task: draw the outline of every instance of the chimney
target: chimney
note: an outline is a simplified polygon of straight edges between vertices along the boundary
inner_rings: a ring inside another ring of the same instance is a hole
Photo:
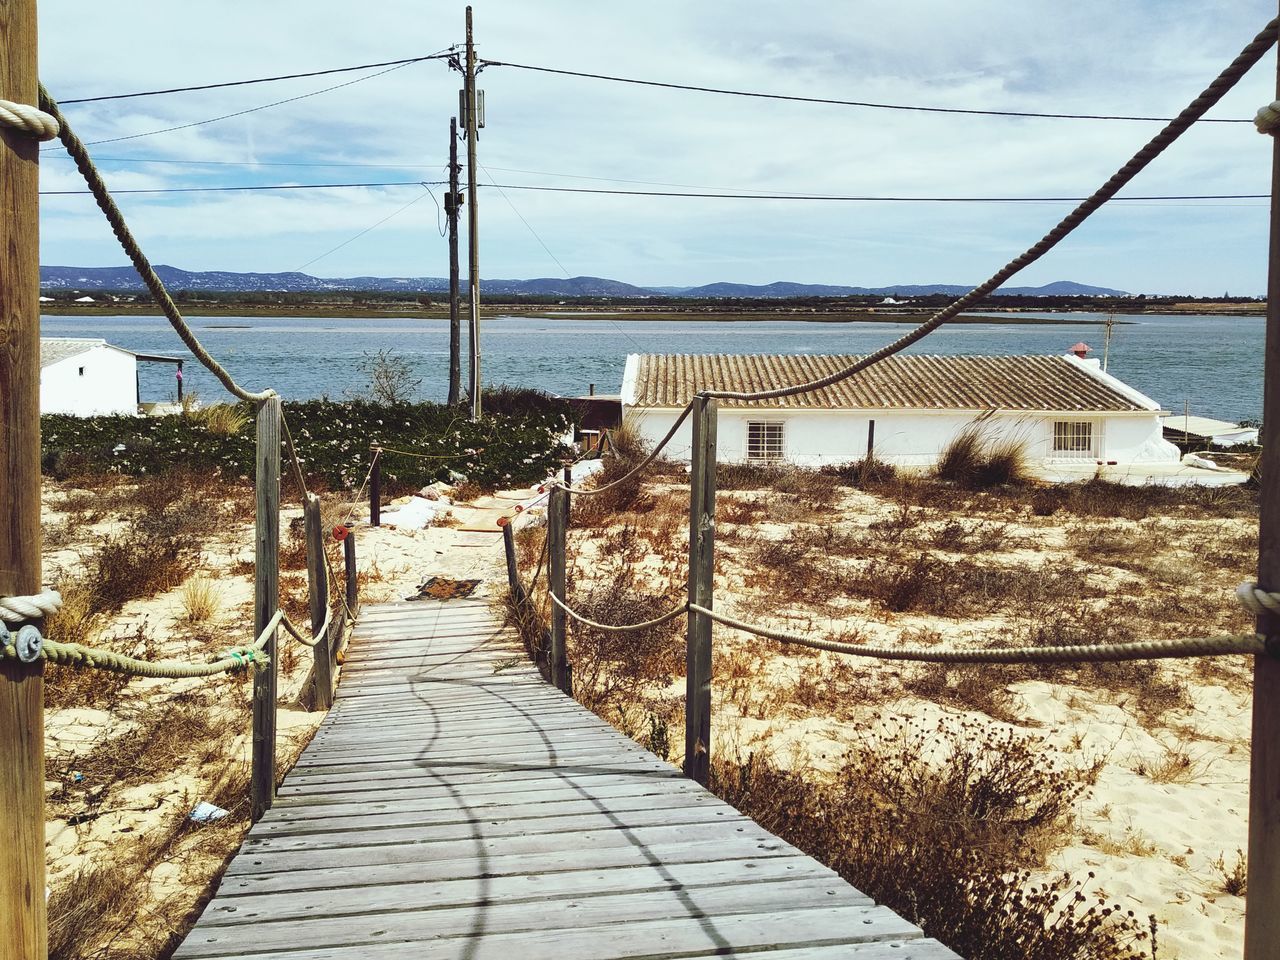
[[[1082,342],[1077,342],[1076,344],[1069,348],[1070,352],[1080,359],[1085,359],[1087,354],[1091,349],[1088,345]]]

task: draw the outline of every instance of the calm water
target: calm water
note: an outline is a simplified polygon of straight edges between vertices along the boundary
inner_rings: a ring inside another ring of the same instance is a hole
[[[901,335],[909,326],[889,323],[618,321],[599,316],[588,319],[501,318],[485,321],[481,332],[483,381],[527,385],[564,395],[586,394],[589,382],[601,393],[617,393],[627,353],[866,353]],[[407,360],[422,379],[421,399],[444,400],[447,390],[448,320],[194,318],[197,336],[251,390],[271,385],[287,398],[340,397],[359,390],[366,380],[358,368],[363,354],[389,348]],[[1263,319],[1146,315],[1114,328],[1109,371],[1176,412],[1189,402],[1192,413],[1232,420],[1261,416]],[[912,348],[912,352],[944,354],[1054,354],[1083,339],[1101,354],[1103,327],[970,324],[943,328]],[[41,329],[48,336],[98,336],[132,351],[189,356],[163,317],[45,317]],[[156,401],[174,396],[173,371],[168,365],[142,364],[142,398]],[[186,386],[205,399],[221,399],[221,388],[194,360],[186,368]],[[1070,314],[1069,319],[1103,321],[1102,314]]]

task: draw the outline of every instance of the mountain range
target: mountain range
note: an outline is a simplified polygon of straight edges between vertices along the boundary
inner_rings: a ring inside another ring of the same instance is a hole
[[[482,296],[521,295],[628,298],[673,297],[734,299],[863,296],[892,296],[959,295],[970,291],[970,284],[905,284],[871,287],[781,282],[759,285],[721,282],[691,287],[642,287],[614,280],[592,277],[519,279],[486,279],[481,282]],[[279,273],[249,273],[222,271],[191,271],[160,264],[154,269],[169,289],[229,293],[334,293],[338,292],[439,294],[448,290],[448,279],[432,277],[384,277],[322,278],[295,271]],[[132,267],[89,267],[41,266],[41,288],[46,291],[139,291],[146,289]],[[1040,286],[1002,287],[996,295],[1037,296],[1129,296],[1125,291],[1066,281],[1058,281]]]

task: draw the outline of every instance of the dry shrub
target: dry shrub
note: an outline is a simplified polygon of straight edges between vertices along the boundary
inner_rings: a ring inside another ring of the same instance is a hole
[[[977,424],[969,424],[957,433],[943,449],[932,471],[935,479],[969,489],[984,489],[990,487],[1024,484],[1029,478],[1028,458],[1024,441],[1009,437],[991,440],[985,437]]]
[[[1067,833],[1074,803],[1081,790],[1077,773],[1060,771],[1045,759],[1044,746],[1030,737],[969,722],[943,721],[935,729],[904,725],[854,747],[833,783],[816,784],[754,756],[745,762],[721,761],[715,765],[712,782],[717,793],[766,827],[837,870],[846,880],[915,923],[969,960],[1140,960],[1134,946],[1149,936],[1134,916],[1085,896],[1083,882],[1065,876],[1032,886],[1029,873]]]
[[[215,582],[203,577],[196,577],[184,584],[180,594],[180,601],[186,621],[192,624],[206,623],[218,610],[218,590]]]
[[[297,517],[290,520],[285,535],[281,539],[279,546],[278,561],[281,570],[303,570],[307,568],[308,556],[304,518]]]
[[[110,710],[119,701],[121,693],[132,679],[127,675],[67,666],[50,665],[44,670],[43,697],[46,709],[69,707],[92,707]],[[143,625],[138,625],[133,633],[105,638],[95,635],[93,645],[119,652],[132,653],[151,650],[153,645]],[[64,636],[48,631],[55,639],[62,640]]]
[[[235,436],[240,434],[248,424],[253,416],[247,404],[214,404],[206,407],[198,407],[188,410],[184,404],[184,415],[190,420],[199,425],[212,434],[223,436]]]
[[[649,453],[639,435],[624,425],[611,432],[610,454],[603,458],[603,468],[593,476],[593,489],[619,484],[601,493],[577,497],[573,500],[573,523],[590,527],[606,525],[615,520],[617,514],[625,512],[642,513],[653,508],[653,500],[645,490],[643,473],[629,479],[623,480]]]
[[[191,569],[196,553],[196,546],[188,539],[152,532],[135,526],[118,535],[104,537],[84,562],[89,578],[94,583],[99,612],[117,612],[130,600],[150,597],[171,589],[185,580]]]
[[[651,686],[664,686],[684,670],[684,648],[680,617],[655,627],[624,633],[598,630],[570,618],[568,653],[573,672],[574,694],[585,706],[597,711],[643,700]],[[570,605],[586,618],[605,624],[632,624],[655,619],[680,601],[682,590],[671,568],[657,572],[639,566],[644,551],[638,544],[634,528],[626,526],[603,553],[602,569],[588,592],[574,595],[570,584]]]
[[[1001,682],[999,671],[992,671],[988,665],[932,663],[920,663],[914,665],[903,682],[904,689],[926,701],[984,713],[996,719],[1012,723],[1020,719],[1012,709],[1013,699],[1005,683]]]
[[[872,455],[865,458],[845,464],[821,467],[821,472],[826,475],[834,476],[847,485],[857,488],[869,488],[874,489],[887,484],[891,484],[899,479],[898,468]]]
[[[93,587],[82,579],[63,579],[58,582],[57,588],[62,598],[62,607],[46,618],[44,633],[51,638],[63,643],[83,643],[91,636],[101,619],[97,608],[98,602]]]

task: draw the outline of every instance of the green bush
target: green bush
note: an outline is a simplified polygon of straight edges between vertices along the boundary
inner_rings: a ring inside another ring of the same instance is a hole
[[[527,484],[543,478],[556,468],[565,452],[558,441],[569,426],[569,405],[538,391],[502,388],[494,392],[483,421],[472,424],[461,411],[438,404],[378,404],[363,400],[287,402],[284,411],[309,482],[335,490],[359,485],[369,468],[371,443],[416,453],[428,459],[384,453],[383,476],[389,490],[408,489],[438,480],[463,477],[485,489]],[[181,467],[207,474],[252,478],[255,464],[255,427],[252,415],[240,429],[223,434],[206,430],[198,418],[110,416],[84,418],[48,414],[42,418],[42,468],[56,478],[99,472],[136,476],[163,473]]]

